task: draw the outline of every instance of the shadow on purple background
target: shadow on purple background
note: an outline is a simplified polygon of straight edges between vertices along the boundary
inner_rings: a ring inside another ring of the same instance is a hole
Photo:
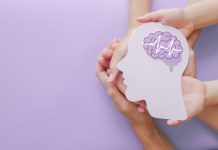
[[[85,0],[76,1],[68,0],[6,0],[0,2],[0,150],[103,150],[141,150],[142,148],[124,117],[116,110],[100,84],[96,78],[94,73],[96,60],[98,55],[110,40],[115,36],[122,37],[126,28],[128,12],[128,1],[124,0],[119,1],[115,0],[106,1],[98,0],[91,1]],[[166,125],[161,123],[164,130],[179,149],[187,149],[187,147],[195,149],[201,149],[208,144],[210,148],[218,147],[215,143],[217,143],[217,135],[195,120],[184,125],[170,129],[164,126]],[[218,75],[218,70],[216,65],[218,64],[217,38],[218,26],[205,30],[200,39],[196,48],[197,53],[199,78],[205,80],[217,79]],[[185,6],[185,1],[177,1],[171,0],[162,2],[154,0],[153,10],[169,7],[181,7]]]

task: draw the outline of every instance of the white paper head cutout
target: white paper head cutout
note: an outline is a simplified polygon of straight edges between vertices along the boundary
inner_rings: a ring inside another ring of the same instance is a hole
[[[129,40],[128,45],[128,51],[126,56],[122,59],[118,65],[119,70],[123,72],[124,83],[127,87],[125,94],[130,101],[135,102],[142,100],[146,100],[147,107],[150,115],[156,118],[168,119],[183,120],[187,118],[187,114],[183,99],[181,84],[181,78],[184,71],[186,67],[188,62],[189,50],[188,44],[186,39],[180,31],[173,27],[165,25],[158,23],[147,23],[140,26],[132,36]]]

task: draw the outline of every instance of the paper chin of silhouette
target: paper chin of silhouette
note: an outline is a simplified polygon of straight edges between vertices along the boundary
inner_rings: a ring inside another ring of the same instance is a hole
[[[128,100],[134,102],[146,99],[148,110],[151,116],[158,118],[167,119],[183,120],[187,118],[187,114],[183,99],[181,84],[182,73],[183,73],[186,67],[188,62],[189,50],[188,44],[186,39],[180,31],[173,27],[165,25],[158,23],[147,23],[140,26],[135,32],[129,40],[128,45],[128,51],[126,55],[120,62],[118,65],[119,70],[123,72],[127,89],[125,93]]]

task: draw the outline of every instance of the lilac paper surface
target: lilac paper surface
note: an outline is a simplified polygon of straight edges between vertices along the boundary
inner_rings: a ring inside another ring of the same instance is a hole
[[[143,149],[136,138],[124,117],[118,113],[95,76],[94,70],[97,57],[106,44],[115,36],[123,36],[126,28],[128,11],[128,1],[124,0],[119,1],[115,0],[106,1],[96,0],[91,1],[85,0],[76,1],[68,0],[58,0],[54,1],[48,0],[6,0],[0,2],[0,115],[0,150],[67,150],[71,149],[80,150],[122,150]],[[204,32],[197,46],[198,70],[198,78],[206,80],[217,79],[218,75],[218,69],[214,69],[218,63],[217,39],[218,27],[216,26],[208,29]],[[188,124],[180,129],[171,130],[167,128],[165,132],[169,131],[169,135],[181,150],[190,145],[196,149],[200,149],[209,143],[211,147],[215,147],[217,142],[217,136],[202,125],[198,128],[194,128]],[[185,6],[185,0],[177,1],[169,0],[168,2],[155,0],[153,9],[157,9],[169,7],[180,7]],[[199,124],[192,120],[191,125]],[[181,136],[184,136],[183,140],[181,142]],[[183,133],[188,133],[185,137]]]

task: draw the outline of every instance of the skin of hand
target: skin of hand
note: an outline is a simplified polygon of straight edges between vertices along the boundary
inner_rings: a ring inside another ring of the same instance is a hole
[[[118,45],[119,41],[118,39],[114,39],[111,44],[110,44],[106,47],[101,55],[98,60],[96,71],[97,76],[106,89],[108,94],[112,99],[114,103],[117,108],[128,120],[140,141],[145,149],[159,149],[168,150],[173,149],[171,144],[168,141],[157,129],[154,124],[152,119],[146,111],[142,112],[144,113],[139,113],[137,104],[128,101],[118,88],[116,84],[109,82],[108,81],[109,76],[108,72],[109,66],[109,62],[113,54],[115,45]],[[119,75],[116,82],[122,83],[122,75]]]
[[[201,31],[202,30],[197,30],[193,32],[192,32],[190,36],[187,38],[190,49],[189,50],[189,58],[187,66],[183,74],[185,76],[190,76],[195,78],[197,73],[196,61],[195,56],[194,50],[193,50],[196,43],[200,35]]]
[[[185,71],[184,70],[184,75],[193,76],[191,77],[196,77],[196,70],[195,55],[193,49],[193,47],[199,35],[199,32],[194,32],[192,33],[193,30],[190,22],[190,26],[188,22],[189,21],[185,21],[184,12],[183,14],[183,9],[174,9],[172,10],[165,9],[165,10],[161,10],[157,12],[152,13],[148,13],[148,17],[150,16],[149,14],[151,14],[151,16],[158,16],[159,12],[162,14],[162,11],[165,12],[162,18],[156,18],[161,20],[155,20],[157,21],[161,21],[174,26],[179,27],[180,30],[185,34],[187,34],[190,48],[190,53],[189,62]],[[109,82],[113,82],[115,80],[119,73],[119,71],[116,66],[121,59],[125,56],[127,52],[127,48],[128,40],[135,31],[140,24],[129,25],[128,31],[125,37],[118,45],[110,63],[110,73]],[[174,15],[168,15],[171,14],[171,11],[174,12],[174,11],[177,12],[172,14]],[[141,23],[145,22],[144,21],[141,20]],[[136,16],[132,17],[129,18],[135,18]],[[152,20],[147,20],[147,22],[150,21]],[[146,15],[142,17],[145,18]],[[140,21],[140,19],[137,20]],[[176,17],[176,21],[175,19]]]
[[[188,118],[187,119],[182,121],[178,120],[168,120],[167,123],[169,125],[177,125],[190,119],[195,116],[203,110],[205,106],[205,94],[206,96],[205,89],[205,84],[202,82],[194,78],[187,76],[183,76],[182,79],[182,89],[184,101],[187,110],[188,116]],[[101,57],[103,61],[99,61],[100,64],[106,68],[109,67],[109,63],[114,51],[114,50],[105,49]],[[123,83],[123,81],[122,72],[118,77],[116,81],[117,86],[120,92],[124,95],[125,91],[126,91],[126,87]],[[139,113],[143,113],[147,112],[146,107],[145,101],[138,101],[140,102],[136,103],[137,109]],[[119,45],[119,41],[120,40],[116,41],[116,44]],[[108,57],[103,57],[105,56],[110,56]]]
[[[142,25],[141,24],[140,22],[136,21],[136,18],[150,11],[150,0],[129,0],[129,11],[128,24],[128,28],[125,36],[121,41],[119,45],[118,45],[114,54],[112,57],[110,64],[110,73],[109,82],[114,82],[120,72],[116,66],[121,59],[126,55],[127,51],[127,44],[129,39],[133,33],[134,33],[138,26]]]
[[[112,60],[110,62],[110,75],[108,81],[110,82],[114,82],[118,75],[120,71],[118,70],[117,66],[116,66],[121,59],[125,57],[123,56],[125,56],[127,52],[127,48],[128,40],[130,36],[130,32],[128,35],[129,36],[127,36],[122,40],[121,40],[119,44],[116,48],[116,50],[113,55],[112,58]]]
[[[142,23],[151,22],[158,22],[176,27],[178,29],[184,34],[188,41],[190,49],[189,54],[189,59],[188,64],[183,74],[184,75],[194,77],[196,77],[196,71],[195,54],[193,50],[193,48],[200,34],[200,31],[194,31],[194,27],[192,22],[186,19],[184,13],[184,9],[176,8],[172,9],[164,9],[154,12],[149,13],[144,15],[144,16],[138,18],[137,20]]]
[[[169,125],[177,125],[191,119],[192,118],[198,114],[205,108],[206,104],[206,88],[204,83],[194,78],[187,76],[183,76],[182,79],[182,89],[183,97],[186,108],[188,114],[188,118],[185,120],[168,120],[167,123]]]
[[[206,106],[218,106],[218,80],[213,80],[215,81],[206,81],[205,83],[207,91],[206,96]]]
[[[171,9],[162,9],[154,12],[148,13],[141,17],[137,18],[137,22],[138,21],[142,23],[151,22],[160,22],[160,23],[173,26],[180,30],[184,35],[187,38],[194,30],[194,26],[192,21],[186,19],[185,16],[184,9],[180,8],[173,8]]]
[[[196,64],[195,54],[193,50],[193,49],[190,48],[189,51],[189,58],[187,66],[185,70],[184,71],[183,76],[190,76],[195,78],[197,73],[197,69]]]
[[[193,50],[196,43],[200,35],[201,31],[201,29],[199,29],[194,31],[193,31],[188,38],[187,38],[190,49],[189,54],[189,59],[188,64],[183,74],[185,76],[190,76],[195,78],[197,73],[196,64],[195,55],[194,50]],[[190,0],[188,1],[189,5],[195,4],[203,0]]]
[[[177,125],[190,119],[195,116],[203,110],[205,106],[205,100],[206,92],[205,84],[202,82],[194,78],[187,76],[183,76],[182,79],[182,89],[184,101],[187,110],[188,116],[189,117],[185,120],[179,121],[181,120],[168,120],[167,123],[169,125]],[[123,81],[122,74],[120,74],[116,81],[117,86],[119,90],[122,94],[124,94],[126,90],[126,86],[123,83]],[[137,106],[137,108],[138,112],[143,113],[147,112],[146,107],[145,101],[139,101],[136,106]],[[111,58],[107,57],[107,61],[110,61],[110,59]],[[109,62],[107,62],[107,67],[109,67]],[[112,55],[113,55],[114,50],[113,52],[109,54]],[[117,44],[119,44],[119,41],[117,41]],[[104,51],[104,53],[107,53],[107,51]],[[108,53],[110,52],[108,49]]]

